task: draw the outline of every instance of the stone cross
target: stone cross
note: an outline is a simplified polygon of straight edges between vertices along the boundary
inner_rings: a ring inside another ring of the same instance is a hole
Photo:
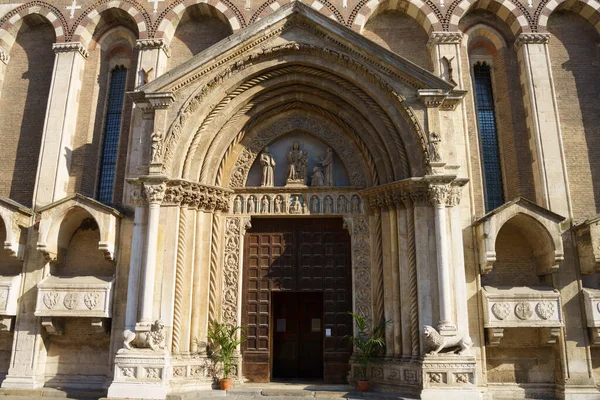
[[[156,13],[158,8],[158,3],[163,1],[165,0],[148,0],[149,3],[153,3],[153,13]]]
[[[64,7],[68,10],[70,10],[70,17],[71,19],[74,18],[74,14],[76,10],[81,9],[82,7],[77,5],[77,0],[73,0],[72,5],[70,6]]]

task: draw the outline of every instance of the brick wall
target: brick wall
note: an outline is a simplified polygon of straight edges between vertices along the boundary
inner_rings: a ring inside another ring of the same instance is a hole
[[[600,212],[600,159],[595,150],[600,149],[600,59],[597,45],[600,41],[600,36],[592,25],[579,16],[568,12],[555,12],[550,17],[548,29],[553,36],[550,41],[549,48],[560,118],[574,217],[581,220]]]
[[[10,53],[11,59],[7,67],[0,100],[0,196],[6,196],[27,206],[32,205],[32,200],[49,90],[51,82],[54,59],[52,44],[56,41],[51,24],[41,23],[31,27],[24,22]]]
[[[411,17],[396,11],[387,11],[370,19],[364,28],[363,35],[367,38],[413,62],[429,71],[433,71],[429,53],[427,49],[428,35],[424,29]]]
[[[174,37],[171,42],[171,56],[168,62],[168,69],[172,69],[224,38],[231,34],[231,27],[217,18],[207,17],[200,17],[179,24],[176,30]]]

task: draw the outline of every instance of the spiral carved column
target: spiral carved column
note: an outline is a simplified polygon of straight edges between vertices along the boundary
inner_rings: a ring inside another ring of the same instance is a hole
[[[173,353],[180,353],[181,329],[183,314],[184,291],[185,277],[185,261],[186,239],[186,210],[181,207],[180,212],[178,228],[177,254],[176,261],[175,291],[173,323],[172,344],[172,349]]]

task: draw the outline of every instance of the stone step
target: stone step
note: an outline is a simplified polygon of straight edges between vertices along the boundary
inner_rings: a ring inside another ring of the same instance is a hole
[[[276,388],[238,387],[228,391],[216,390],[209,390],[197,391],[175,395],[169,395],[168,400],[196,400],[224,397],[228,399],[249,400],[295,400],[315,398],[326,400],[358,399],[373,400],[408,400],[413,398],[409,396],[405,396],[397,394],[380,392],[371,392],[361,393],[357,391],[349,390],[326,390],[298,389]]]

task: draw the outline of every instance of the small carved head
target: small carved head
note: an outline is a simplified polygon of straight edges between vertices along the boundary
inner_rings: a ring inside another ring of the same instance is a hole
[[[431,336],[435,332],[434,328],[428,325],[425,325],[423,330],[424,332],[424,336],[427,338]]]

